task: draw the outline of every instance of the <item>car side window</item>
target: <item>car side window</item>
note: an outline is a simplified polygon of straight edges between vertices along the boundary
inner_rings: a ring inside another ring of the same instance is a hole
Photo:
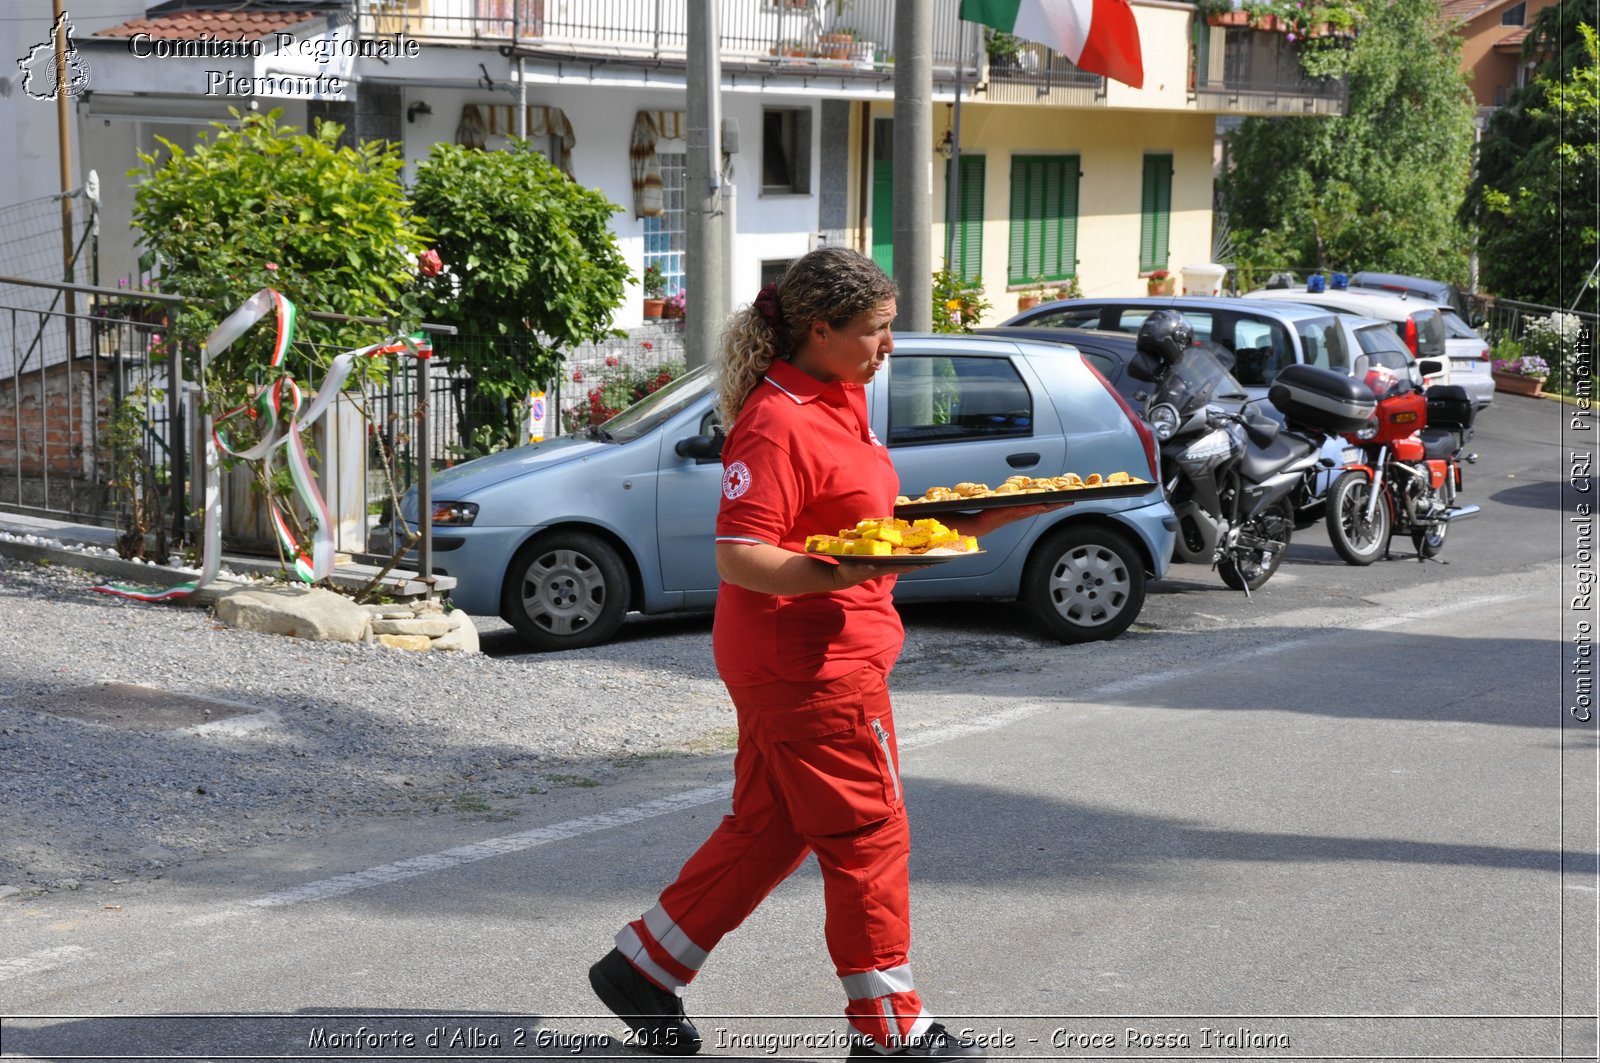
[[[889,390],[889,445],[922,444],[1032,435],[1033,428],[1033,399],[1027,387],[1010,359],[896,354],[893,359]]]
[[[1446,351],[1445,347],[1446,331],[1442,316],[1436,309],[1416,310],[1412,315],[1418,330],[1418,357],[1444,357]]]
[[[1300,339],[1305,364],[1345,371],[1349,371],[1350,363],[1342,330],[1335,317],[1307,318],[1296,323],[1296,330]]]
[[[1114,379],[1120,364],[1117,360],[1097,351],[1087,350],[1079,346],[1079,353],[1108,381]]]
[[[1279,323],[1240,317],[1233,322],[1233,348],[1236,360],[1232,375],[1244,386],[1265,386],[1270,384],[1280,370],[1294,361],[1285,328]]]
[[[1146,319],[1152,314],[1154,309],[1138,308],[1136,309],[1126,309],[1121,312],[1112,330],[1136,335]]]
[[[1075,308],[1047,312],[1018,323],[1030,327],[1077,328],[1098,328],[1101,314],[1099,308]]]

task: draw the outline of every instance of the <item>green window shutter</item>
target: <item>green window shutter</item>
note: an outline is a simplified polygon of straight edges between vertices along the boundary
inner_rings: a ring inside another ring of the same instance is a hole
[[[1012,166],[1008,268],[1008,284],[1027,284],[1039,276],[1049,280],[1066,280],[1076,274],[1076,235],[1078,208],[1079,155],[1062,156],[1014,156]]]
[[[1140,273],[1168,268],[1173,158],[1172,154],[1149,154],[1144,156],[1141,207],[1140,254]]]
[[[950,178],[952,163],[946,162],[946,225],[954,225],[953,238],[950,243],[949,266],[955,275],[965,280],[976,280],[982,273],[982,251],[985,157],[981,155],[962,155],[960,159],[959,208],[950,201]]]

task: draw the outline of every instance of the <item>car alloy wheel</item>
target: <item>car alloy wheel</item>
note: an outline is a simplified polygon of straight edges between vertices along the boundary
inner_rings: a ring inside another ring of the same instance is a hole
[[[502,594],[502,614],[528,643],[541,650],[577,648],[604,642],[614,634],[625,618],[629,604],[629,584],[626,568],[614,548],[598,537],[584,532],[558,532],[536,538],[519,551],[509,568]]]

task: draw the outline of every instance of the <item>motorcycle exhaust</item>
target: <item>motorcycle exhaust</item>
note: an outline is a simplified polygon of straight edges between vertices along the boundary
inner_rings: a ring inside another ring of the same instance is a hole
[[[1479,514],[1481,508],[1475,504],[1468,504],[1464,506],[1447,510],[1443,517],[1446,522],[1452,522],[1471,518]]]

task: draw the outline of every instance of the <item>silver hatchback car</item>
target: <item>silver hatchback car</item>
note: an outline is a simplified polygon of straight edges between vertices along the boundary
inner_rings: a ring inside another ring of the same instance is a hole
[[[872,428],[890,450],[905,495],[917,497],[929,487],[967,481],[998,484],[1015,473],[1038,477],[1123,471],[1152,482],[1151,492],[1131,497],[1094,499],[1008,526],[982,539],[984,553],[906,574],[897,582],[897,600],[988,599],[1021,601],[1047,633],[1066,642],[1112,638],[1127,628],[1143,608],[1146,578],[1164,575],[1172,553],[1176,519],[1160,490],[1154,437],[1121,396],[1069,345],[969,336],[898,335],[894,355],[866,390]],[[503,616],[533,647],[549,650],[593,645],[613,637],[629,611],[652,613],[713,607],[718,586],[713,543],[722,469],[711,374],[701,367],[588,432],[515,448],[441,471],[433,480],[434,570],[457,579],[452,602],[471,614]],[[416,523],[415,491],[402,499],[402,517]],[[959,530],[959,515],[940,518]]]

